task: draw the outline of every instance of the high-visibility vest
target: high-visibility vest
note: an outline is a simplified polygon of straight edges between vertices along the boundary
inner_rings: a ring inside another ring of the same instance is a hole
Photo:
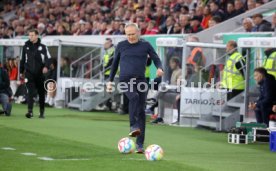
[[[187,60],[187,64],[192,64],[194,67],[196,63],[197,64],[200,66],[204,66],[206,63],[206,59],[204,55],[203,54],[202,48],[196,47],[191,51],[191,53]],[[202,56],[202,60],[201,58],[200,61],[197,61],[193,58],[195,58],[195,55],[199,52],[200,52]]]
[[[236,63],[242,60],[244,61],[245,60],[243,56],[238,52],[234,52],[227,60],[225,65],[224,67],[222,79],[221,83],[223,88],[226,88],[231,90],[234,89],[238,90],[242,90],[245,88],[245,84],[244,79],[242,75],[235,65]],[[245,66],[242,66],[242,68],[243,70]]]
[[[146,66],[145,74],[145,78],[150,78],[150,66]]]
[[[276,78],[276,51],[274,52],[268,57],[266,59],[264,63],[264,67],[267,71],[268,73],[272,75]]]
[[[108,63],[110,59],[110,57],[112,57],[114,53],[115,49],[116,48],[112,47],[108,49],[108,51],[107,49],[105,54],[104,57],[104,67],[107,66]],[[105,75],[110,75],[110,68],[105,71]]]

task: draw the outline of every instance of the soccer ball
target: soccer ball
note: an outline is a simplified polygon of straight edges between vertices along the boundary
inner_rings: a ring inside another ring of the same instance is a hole
[[[145,152],[145,156],[147,160],[152,161],[160,160],[162,159],[164,154],[163,149],[158,145],[154,144],[149,146],[148,146]]]
[[[136,147],[136,146],[133,140],[127,137],[123,138],[118,142],[118,149],[120,153],[126,154],[133,153]]]

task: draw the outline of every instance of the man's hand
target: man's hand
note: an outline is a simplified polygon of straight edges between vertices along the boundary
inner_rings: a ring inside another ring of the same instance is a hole
[[[162,77],[164,74],[163,70],[159,68],[158,67],[156,74],[157,77]]]
[[[112,87],[113,83],[114,82],[109,82],[111,81],[107,82],[106,86],[106,90],[109,94],[110,93],[113,91],[113,85]]]
[[[44,75],[45,74],[48,72],[48,68],[46,67],[44,67],[42,71]]]
[[[23,80],[25,76],[23,75],[25,74],[20,74],[19,76],[20,80]]]
[[[276,112],[276,105],[273,105],[272,110],[274,112]]]
[[[255,110],[256,108],[256,103],[250,102],[248,107],[249,107],[250,110]]]

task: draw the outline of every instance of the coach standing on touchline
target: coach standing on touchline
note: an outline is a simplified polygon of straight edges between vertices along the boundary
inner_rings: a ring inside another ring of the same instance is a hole
[[[45,79],[43,74],[45,74],[48,72],[50,55],[47,48],[44,44],[41,43],[41,41],[38,36],[38,31],[36,30],[33,30],[29,31],[29,39],[25,44],[23,47],[21,59],[20,64],[20,76],[21,78],[25,77],[27,89],[27,93],[28,111],[25,116],[28,118],[32,118],[33,116],[33,110],[34,96],[36,95],[35,90],[37,90],[39,97],[39,101],[40,113],[39,118],[44,118],[45,96],[45,92],[44,83]]]
[[[133,23],[125,25],[125,31],[127,38],[127,40],[120,42],[117,46],[115,51],[114,60],[112,65],[109,79],[110,81],[107,85],[107,91],[112,91],[112,84],[120,62],[120,74],[119,78],[120,82],[130,83],[134,80],[133,90],[128,83],[128,89],[124,92],[129,100],[130,126],[130,131],[129,136],[136,137],[137,135],[137,142],[136,140],[137,148],[137,153],[143,153],[144,151],[143,147],[145,134],[145,113],[144,111],[147,91],[139,91],[138,84],[143,85],[147,84],[145,77],[145,72],[147,63],[148,55],[154,63],[157,68],[157,76],[160,77],[164,74],[163,71],[161,62],[157,54],[149,42],[140,39],[140,31],[137,25]],[[145,89],[140,86],[142,90]]]

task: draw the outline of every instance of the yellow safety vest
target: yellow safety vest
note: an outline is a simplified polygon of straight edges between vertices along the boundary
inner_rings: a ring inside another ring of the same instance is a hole
[[[276,51],[274,52],[268,57],[266,59],[264,63],[264,67],[267,71],[268,73],[272,75],[276,78]]]
[[[145,78],[150,78],[150,66],[146,66],[145,74]]]
[[[112,47],[110,48],[106,51],[106,52],[104,56],[104,67],[107,66],[108,63],[110,59],[110,57],[112,57],[114,53],[115,49],[116,48]],[[105,71],[105,75],[110,75],[110,68]]]
[[[236,63],[242,60],[245,60],[243,56],[238,52],[234,52],[227,60],[223,71],[222,81],[221,83],[223,88],[226,88],[231,90],[234,89],[239,90],[243,90],[245,87],[244,79],[242,75],[235,65]],[[244,66],[241,67],[244,68]]]

